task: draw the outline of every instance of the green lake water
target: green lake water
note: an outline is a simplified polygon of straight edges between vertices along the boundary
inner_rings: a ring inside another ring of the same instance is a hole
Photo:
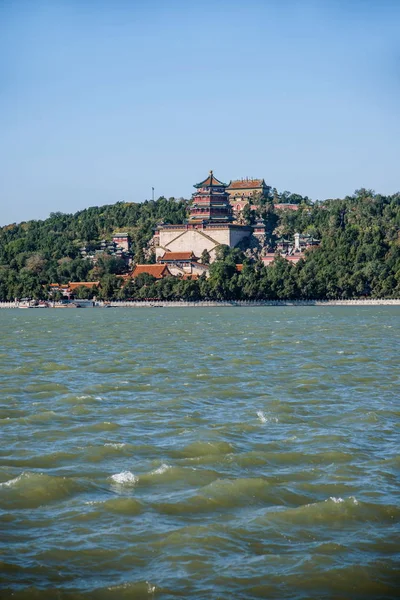
[[[0,310],[0,517],[1,521],[0,598],[26,599],[123,599],[140,598],[251,599],[361,599],[396,598],[399,563],[399,341],[400,307],[372,307],[155,308],[55,310]]]

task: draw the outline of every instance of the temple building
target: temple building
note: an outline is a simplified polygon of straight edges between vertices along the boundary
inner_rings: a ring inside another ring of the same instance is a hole
[[[255,202],[260,198],[268,196],[269,188],[263,179],[247,179],[234,180],[230,182],[226,189],[233,212],[235,220],[240,222],[243,209],[248,204],[253,211],[257,209]]]
[[[246,199],[254,199],[267,196],[270,189],[266,184],[264,179],[253,179],[245,178],[247,179],[234,180],[230,182],[226,189],[231,202],[237,199],[243,200]]]
[[[157,279],[162,279],[166,277],[171,275],[167,265],[163,264],[137,264],[131,273],[121,277],[127,281],[132,278],[134,278],[144,273],[151,275]]]
[[[282,237],[277,240],[275,249],[275,253],[269,252],[264,254],[261,258],[265,266],[271,265],[274,261],[277,255],[281,255],[280,256],[295,265],[301,259],[306,259],[307,257],[305,251],[311,248],[315,248],[320,245],[320,241],[309,235],[296,232],[292,240]]]
[[[128,253],[130,251],[131,245],[131,240],[129,234],[120,232],[115,232],[113,236],[112,240],[115,245],[123,250]]]
[[[166,252],[163,256],[158,259],[158,263],[167,265],[172,275],[176,276],[193,275],[200,276],[204,273],[208,277],[209,265],[200,263],[191,250],[186,252]]]
[[[294,253],[298,252],[302,252],[306,249],[320,245],[320,240],[317,239],[310,235],[305,234],[301,234],[297,232],[294,235]]]
[[[225,222],[227,223],[232,221],[232,212],[229,200],[229,196],[226,190],[227,185],[218,180],[210,170],[209,176],[203,181],[193,186],[198,190],[193,194],[189,220],[190,223],[200,223],[206,221],[210,223],[215,222]]]
[[[105,255],[105,254],[111,256],[122,259],[128,267],[132,262],[131,241],[129,234],[125,233],[114,233],[111,241],[104,239],[96,247],[84,245],[80,250],[82,258],[91,262],[95,265],[99,259]]]
[[[287,210],[298,211],[300,207],[300,204],[286,203],[275,203],[274,205],[275,209],[280,210]]]
[[[217,248],[222,245],[227,245],[232,248],[236,246],[245,238],[250,236],[252,231],[251,227],[236,224],[232,223],[233,217],[226,184],[216,178],[211,170],[207,178],[194,186],[196,190],[192,197],[188,221],[178,225],[170,225],[160,224],[156,230],[153,239],[153,244],[157,260],[170,252],[178,253],[183,252],[192,252],[196,257],[200,257],[205,250],[209,251],[211,262],[215,259]]]

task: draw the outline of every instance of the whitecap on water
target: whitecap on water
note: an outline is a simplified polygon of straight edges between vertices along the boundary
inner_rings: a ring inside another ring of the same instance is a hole
[[[127,444],[123,443],[105,443],[104,446],[106,446],[116,448],[121,448],[125,446]]]
[[[267,419],[262,411],[257,411],[257,416],[261,423],[266,423],[267,421]]]
[[[11,487],[16,484],[18,484],[22,479],[24,475],[24,473],[21,474],[15,478],[4,482],[2,483],[0,483],[0,487]]]
[[[342,503],[346,501],[343,498],[339,497],[331,497],[328,499],[332,501],[336,504]],[[358,505],[358,501],[357,500],[354,496],[350,496],[348,499],[348,500],[353,502],[354,505]],[[326,502],[328,501],[327,499]]]
[[[138,477],[133,474],[132,472],[128,471],[123,471],[125,472],[118,473],[111,476],[110,478],[114,483],[123,484],[134,484],[138,482]]]
[[[278,418],[276,417],[267,417],[263,411],[259,410],[258,412],[257,410],[257,416],[261,423],[273,422],[276,423],[278,422]]]
[[[164,473],[172,467],[166,464],[162,464],[162,465],[153,471],[152,470],[152,474],[162,474]]]

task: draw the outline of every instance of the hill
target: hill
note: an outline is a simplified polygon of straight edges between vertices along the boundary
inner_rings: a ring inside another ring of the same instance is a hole
[[[202,297],[215,299],[238,298],[334,299],[360,297],[400,297],[400,194],[384,196],[362,189],[345,198],[314,203],[303,202],[297,211],[276,210],[272,202],[259,206],[253,214],[245,214],[249,222],[259,216],[264,216],[272,245],[278,236],[292,236],[297,231],[314,236],[321,241],[320,247],[307,250],[306,258],[294,265],[278,257],[272,266],[266,267],[258,261],[246,257],[241,250],[222,248],[218,260],[210,268],[210,278],[190,281],[169,278],[158,282],[147,276],[122,288],[116,275],[124,271],[124,266],[117,260],[102,261],[94,267],[90,262],[82,258],[80,249],[84,245],[96,245],[103,239],[110,239],[115,230],[129,231],[132,240],[135,262],[144,262],[143,249],[151,237],[153,228],[159,220],[174,224],[182,222],[186,215],[188,201],[162,198],[138,204],[119,203],[100,207],[92,207],[74,214],[52,213],[48,219],[41,221],[34,220],[0,228],[0,300],[11,300],[17,297],[46,298],[48,293],[47,286],[52,282],[67,283],[68,281],[101,280],[103,297],[147,297],[196,299]],[[239,273],[235,266],[240,261],[245,265]]]

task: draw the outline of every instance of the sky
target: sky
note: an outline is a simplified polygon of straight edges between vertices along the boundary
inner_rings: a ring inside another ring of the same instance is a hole
[[[342,197],[364,186],[386,195],[400,191],[400,0],[28,0],[0,0],[0,225],[46,217],[52,212],[75,212],[84,208],[122,201],[140,202],[151,197],[153,186],[156,196],[190,197],[194,184],[204,179],[211,168],[222,182],[245,177],[264,178],[268,185],[318,199]]]

